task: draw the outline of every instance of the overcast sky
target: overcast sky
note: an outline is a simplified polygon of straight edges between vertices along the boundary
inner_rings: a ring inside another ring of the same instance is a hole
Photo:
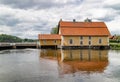
[[[111,34],[120,34],[120,0],[0,0],[0,34],[8,34],[17,36],[23,38],[37,38],[38,34],[40,33],[44,34],[46,33],[50,33],[52,27],[55,27],[58,23],[60,19],[62,19],[66,21],[71,21],[74,19],[76,19],[78,21],[84,21],[84,19],[89,18],[93,20],[91,21],[101,21],[105,22],[108,27],[109,31],[110,29]]]

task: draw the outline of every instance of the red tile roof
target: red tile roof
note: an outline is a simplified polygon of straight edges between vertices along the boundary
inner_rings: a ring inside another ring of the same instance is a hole
[[[60,26],[63,27],[106,27],[105,23],[103,22],[72,22],[64,21],[60,21]]]
[[[61,39],[61,36],[57,34],[39,34],[38,37],[39,39],[44,40],[48,40],[57,39]]]
[[[110,33],[107,27],[104,22],[70,22],[60,21],[59,30],[60,28],[61,34],[62,35],[76,35],[91,36],[109,36],[110,34]]]

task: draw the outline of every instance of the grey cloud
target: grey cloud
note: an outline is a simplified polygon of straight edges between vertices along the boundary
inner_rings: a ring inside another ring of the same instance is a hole
[[[108,16],[101,18],[97,18],[97,20],[108,22],[114,20],[114,16],[110,17],[112,16]]]
[[[0,16],[0,25],[13,26],[14,26],[20,22],[20,21],[12,16],[8,15],[3,15],[5,16]]]
[[[119,0],[117,1],[111,0],[112,2],[105,1],[103,4],[104,6],[103,7],[107,8],[111,8],[116,10],[120,10],[120,1]]]
[[[116,29],[118,30],[111,31],[112,36],[113,35],[118,34],[120,34],[120,30]]]
[[[35,38],[38,34],[39,33],[49,33],[50,31],[50,24],[49,26],[46,21],[46,25],[44,22],[41,21],[43,20],[39,21],[40,22],[42,23],[30,23],[28,22],[24,23],[20,23],[17,25],[11,28],[13,31],[12,35],[13,34],[18,36],[22,36],[21,35],[25,37],[33,38],[31,35],[34,34],[36,35],[34,36]],[[37,34],[34,33],[35,31],[36,33]],[[18,32],[20,33],[17,33]],[[29,33],[26,33],[27,32]],[[33,33],[32,34],[32,32],[33,32]],[[31,36],[32,37],[30,37],[30,36]]]
[[[40,19],[42,20],[34,21],[32,22],[28,20],[29,21],[27,21],[22,20],[21,22],[20,18],[17,18],[17,17],[13,15],[9,15],[9,12],[7,15],[7,13],[4,15],[0,15],[0,25],[2,26],[6,26],[8,28],[10,28],[11,32],[10,30],[9,34],[21,37],[22,38],[26,38],[24,37],[29,38],[35,38],[38,34],[39,33],[49,33],[50,31],[50,27],[52,27],[48,24],[51,24],[47,21]],[[3,33],[8,34],[8,32],[4,30],[0,30],[0,33]],[[5,27],[3,27],[1,27],[3,28]],[[27,32],[29,33],[26,33]],[[32,36],[33,35],[35,36]]]
[[[120,12],[120,11],[116,9],[120,7],[116,6],[116,7],[112,5],[112,7],[107,5],[101,6],[102,2],[100,4],[98,0],[93,0],[93,2],[90,2],[90,0],[88,2],[84,2],[88,0],[61,0],[55,2],[55,0],[0,0],[0,8],[2,12],[0,14],[0,27],[1,25],[0,33],[4,33],[13,35],[18,36],[24,38],[37,38],[38,34],[41,33],[45,34],[46,33],[50,33],[52,27],[55,27],[58,23],[61,17],[64,20],[72,21],[72,19],[76,19],[78,21],[82,21],[86,18],[89,17],[97,20],[98,21],[111,22],[107,24],[112,24],[113,26],[109,25],[112,31],[113,30],[114,30],[115,25],[119,23],[119,21],[114,23],[114,26],[113,24],[111,21],[119,20],[120,19],[116,17],[119,16]],[[119,25],[117,25],[116,28],[117,30],[111,32],[114,33],[119,33]],[[101,7],[97,8],[97,5]],[[7,29],[8,28],[7,32],[5,29]],[[82,1],[84,4],[80,4],[82,3]],[[97,12],[97,14],[94,13]],[[65,1],[67,2],[62,2]],[[99,13],[98,11],[99,9]],[[116,18],[118,19],[115,19]]]
[[[106,5],[103,7],[110,8],[117,10],[120,10],[120,4],[116,5]]]
[[[56,7],[54,6],[58,7],[62,7],[66,5],[73,4],[79,4],[84,0],[67,0],[67,2],[66,3],[62,2],[65,0],[57,1],[55,3],[55,0],[0,0],[1,5],[2,4],[11,6],[11,7],[24,9],[35,8],[40,9],[41,8],[45,8]]]
[[[43,30],[50,29],[43,25],[34,25],[34,27],[33,27],[35,31],[41,31]]]

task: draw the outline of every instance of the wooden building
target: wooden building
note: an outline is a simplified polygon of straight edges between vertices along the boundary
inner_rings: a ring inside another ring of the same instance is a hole
[[[58,48],[61,44],[61,36],[56,34],[39,34],[38,36],[40,44],[40,48]]]
[[[108,49],[109,47],[109,41],[110,33],[105,23],[103,22],[94,22],[90,21],[84,22],[78,22],[74,20],[75,21],[63,21],[61,19],[58,25],[58,34],[39,34],[40,47],[55,47],[53,46],[58,47],[59,45],[59,47],[64,49],[69,48],[67,49],[72,48],[87,48],[104,49]]]
[[[66,21],[62,21],[62,19],[59,23],[58,28],[58,34],[61,35],[61,44],[62,48],[69,48],[67,47],[72,48],[96,48],[100,49],[105,48],[109,48],[109,39],[110,33],[107,27],[104,22],[76,22],[75,20],[72,22]]]

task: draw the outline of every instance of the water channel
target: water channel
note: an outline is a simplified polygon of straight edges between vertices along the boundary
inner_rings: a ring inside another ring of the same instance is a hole
[[[46,49],[48,50],[42,49],[44,50],[38,49],[14,49],[12,50],[4,50],[0,51],[0,82],[120,82],[120,50],[86,50],[82,49],[74,50],[54,50]]]

